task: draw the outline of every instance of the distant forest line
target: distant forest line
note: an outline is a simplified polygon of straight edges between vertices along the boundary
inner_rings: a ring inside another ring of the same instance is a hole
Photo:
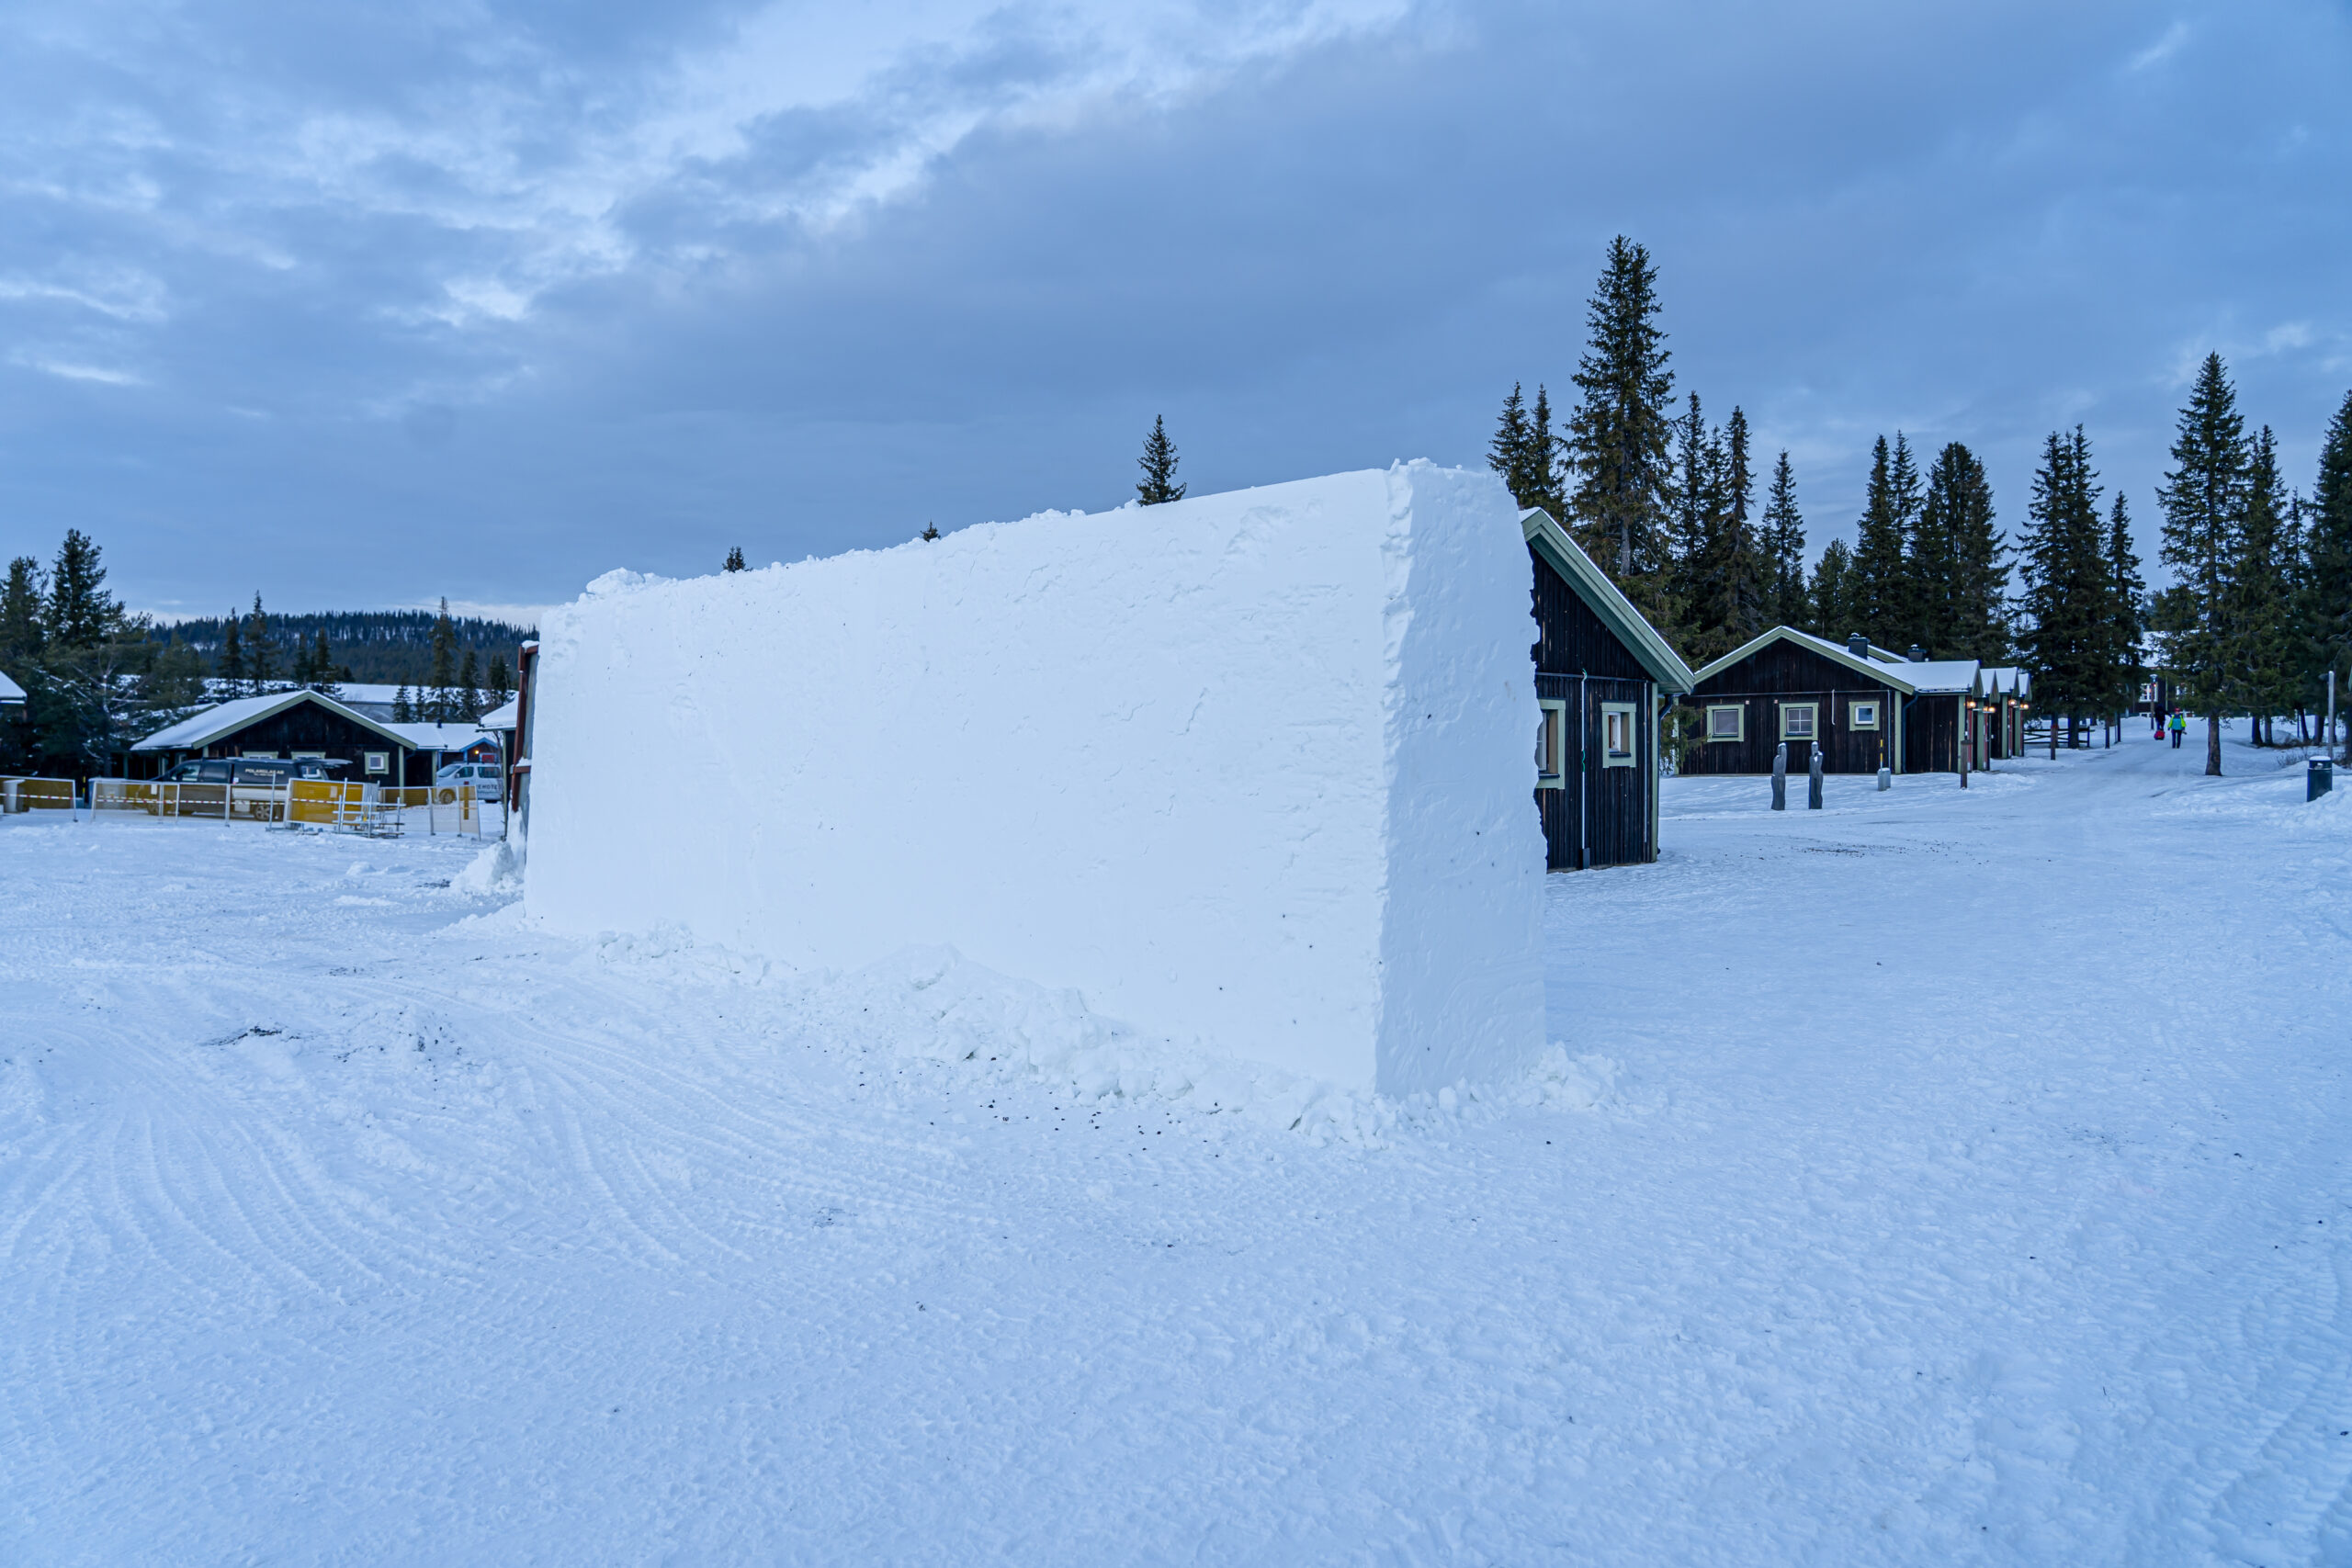
[[[361,611],[283,614],[273,610],[268,616],[270,636],[288,647],[312,648],[322,632],[337,679],[359,683],[421,686],[430,682],[435,614],[424,611]],[[475,652],[486,666],[490,656],[500,655],[512,669],[519,645],[535,635],[531,628],[492,619],[454,615],[449,618],[456,653]],[[147,639],[163,645],[176,640],[201,659],[207,674],[215,674],[227,638],[228,617],[193,618],[148,627]]]

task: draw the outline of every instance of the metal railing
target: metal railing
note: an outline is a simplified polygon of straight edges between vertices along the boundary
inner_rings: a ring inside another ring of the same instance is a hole
[[[296,827],[311,826],[378,836],[398,836],[407,828],[411,811],[421,814],[427,833],[450,832],[481,834],[484,814],[472,784],[397,786],[330,780],[289,780],[275,787],[166,780],[92,779],[88,789],[92,816],[107,813],[229,822],[244,821]]]

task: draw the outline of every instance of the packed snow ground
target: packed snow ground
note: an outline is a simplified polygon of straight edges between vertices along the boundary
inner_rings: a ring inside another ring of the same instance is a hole
[[[1194,1076],[1074,1100],[1057,1074],[1119,1071],[1102,1021],[929,954],[847,979],[798,976],[680,941],[573,942],[533,930],[503,894],[466,890],[469,840],[390,842],[190,824],[0,822],[0,1561],[1587,1563],[2323,1562],[2352,1558],[2352,1090],[2346,1078],[2352,803],[2302,804],[2301,771],[2232,745],[2225,780],[2199,778],[2199,752],[2133,739],[2118,748],[1953,782],[1831,780],[1828,811],[1769,814],[1762,780],[1671,782],[1662,863],[1548,880],[1552,1031],[1566,1048],[1547,1081],[1444,1108],[1346,1105],[1212,1114]]]

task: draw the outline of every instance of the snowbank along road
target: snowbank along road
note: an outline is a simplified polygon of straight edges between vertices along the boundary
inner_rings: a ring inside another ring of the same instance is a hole
[[[160,824],[0,823],[0,1559],[13,1562],[752,1561],[902,1562],[2301,1563],[2352,1560],[2352,1200],[2345,1058],[2352,806],[2302,804],[2300,772],[2233,746],[2226,780],[2197,777],[2197,752],[2129,744],[1954,782],[1831,780],[1828,811],[1767,813],[1762,780],[1672,784],[1663,863],[1549,880],[1552,1032],[1582,1065],[1445,1108],[1326,1107],[1319,1120],[1245,1084],[1229,1115],[1201,1093],[1119,1095],[1114,1031],[1057,999],[927,955],[849,978],[787,975],[684,941],[560,941],[462,876],[469,847]]]

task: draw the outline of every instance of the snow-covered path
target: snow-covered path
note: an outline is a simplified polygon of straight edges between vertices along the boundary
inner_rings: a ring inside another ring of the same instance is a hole
[[[1829,811],[1770,815],[1758,781],[1677,781],[1659,866],[1550,879],[1555,1033],[1622,1064],[1614,1096],[1590,1113],[1476,1105],[1344,1147],[1144,1100],[1076,1104],[1046,1085],[907,1062],[870,1043],[886,997],[666,942],[559,942],[445,882],[471,852],[448,840],[390,845],[176,824],[0,825],[0,1561],[387,1562],[2322,1562],[2352,1557],[2352,1248],[2345,1063],[2352,807],[2302,805],[2301,776],[2233,746],[2227,780],[2198,778],[2199,755],[2138,740],[1973,781],[1832,782]]]

